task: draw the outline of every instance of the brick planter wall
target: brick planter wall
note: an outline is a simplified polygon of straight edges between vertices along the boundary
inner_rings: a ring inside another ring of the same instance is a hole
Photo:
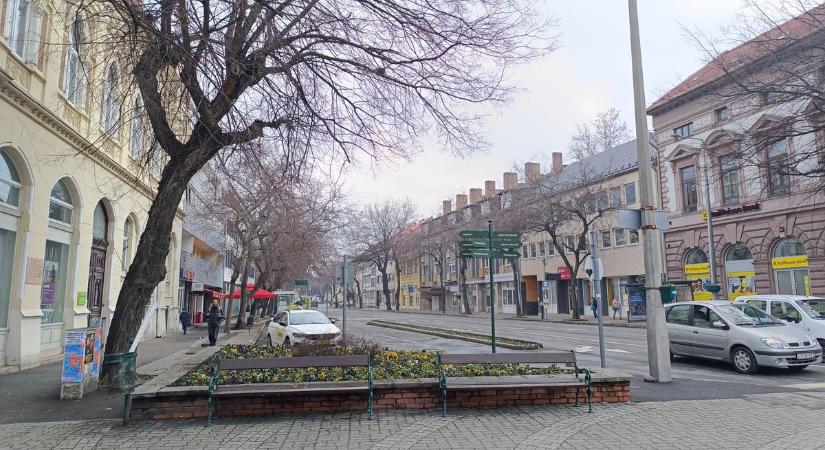
[[[315,394],[222,397],[217,400],[217,417],[256,416],[282,414],[322,413],[351,411],[362,412],[367,410],[367,394],[342,394],[321,393]],[[448,390],[448,409],[465,408],[538,405],[574,404],[576,400],[576,387],[562,384],[558,386],[543,388],[529,387],[469,390]],[[167,388],[156,393],[152,396],[136,396],[133,400],[131,416],[136,419],[152,419],[157,420],[179,418],[208,417],[208,394],[204,388]],[[390,382],[377,382],[374,389],[374,407],[376,411],[399,409],[434,409],[440,405],[436,382],[432,380],[395,380]],[[593,402],[630,402],[630,377],[612,377],[593,381]],[[586,403],[586,394],[583,388],[579,391],[579,402]]]

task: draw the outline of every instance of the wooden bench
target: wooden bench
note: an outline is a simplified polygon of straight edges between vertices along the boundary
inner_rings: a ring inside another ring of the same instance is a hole
[[[572,384],[576,387],[576,406],[578,406],[580,389],[585,388],[588,401],[588,412],[592,412],[592,375],[590,370],[578,367],[574,351],[568,352],[549,352],[535,353],[531,352],[484,354],[445,354],[439,353],[437,361],[439,376],[438,384],[443,416],[447,416],[447,392],[448,386],[445,365],[481,364],[486,365],[511,364],[561,364],[574,369],[575,379]],[[560,381],[548,378],[547,380],[535,379],[529,382],[519,381],[514,383],[503,378],[492,378],[485,382],[479,383],[478,378],[462,383],[457,376],[451,380],[458,381],[450,385],[450,389],[457,390],[468,390],[530,387],[535,388],[558,386]],[[569,386],[571,383],[563,383]]]
[[[371,353],[364,355],[264,358],[222,359],[218,356],[213,375],[209,382],[209,407],[208,424],[211,425],[216,405],[217,399],[221,397],[240,396],[247,395],[252,396],[315,393],[351,393],[366,392],[368,396],[368,419],[373,419],[373,382],[372,359]],[[220,386],[220,374],[222,370],[280,369],[285,368],[310,368],[313,367],[368,367],[368,379],[361,381],[329,382],[319,382],[296,384],[281,383],[275,384],[227,385]]]

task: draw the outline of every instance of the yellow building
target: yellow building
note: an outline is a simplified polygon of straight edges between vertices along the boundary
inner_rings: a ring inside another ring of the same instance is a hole
[[[3,16],[0,49],[0,260],[0,371],[32,367],[61,356],[64,331],[94,323],[102,324],[105,335],[126,270],[141,233],[153,196],[162,161],[148,156],[149,126],[142,118],[141,98],[124,94],[119,86],[128,85],[116,55],[89,44],[90,24],[61,1],[4,0],[0,6]],[[154,294],[160,306],[146,335],[159,335],[177,330],[177,299],[182,211],[173,224],[172,244],[167,261],[167,277]],[[141,170],[145,160],[151,160],[150,170]]]

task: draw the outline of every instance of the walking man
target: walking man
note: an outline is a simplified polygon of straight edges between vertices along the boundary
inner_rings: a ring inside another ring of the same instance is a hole
[[[617,312],[620,320],[622,316],[620,306],[621,306],[617,298],[614,295],[612,302],[613,315],[613,319],[616,319]]]
[[[179,318],[183,331],[184,336],[185,335],[187,334],[187,330],[191,325],[191,318],[190,313],[186,310],[185,309],[180,313]]]
[[[208,331],[209,339],[209,345],[214,346],[216,345],[220,324],[224,318],[224,314],[221,308],[220,308],[218,299],[213,299],[212,304],[207,314]]]
[[[593,298],[591,298],[591,308],[594,317],[597,317],[598,305],[596,300],[595,297]]]

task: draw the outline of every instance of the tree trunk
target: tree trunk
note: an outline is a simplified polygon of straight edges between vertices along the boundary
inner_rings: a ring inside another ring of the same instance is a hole
[[[463,303],[464,307],[464,314],[470,315],[472,313],[467,293],[467,287],[465,275],[466,270],[466,259],[462,257],[459,261],[460,268],[459,273],[460,290]]]
[[[577,294],[578,292],[578,288],[577,281],[575,277],[571,275],[571,279],[569,285],[569,289],[570,303],[572,319],[575,320],[581,319],[580,318],[578,306],[578,298]]]
[[[248,303],[249,297],[249,293],[246,288],[246,281],[248,278],[249,264],[245,264],[243,273],[242,278],[240,291],[241,299],[240,305],[239,312],[236,322],[235,329],[241,329],[244,327],[244,323],[246,316],[246,308]]]
[[[513,274],[515,290],[514,290],[516,309],[516,313],[518,317],[523,316],[521,288],[520,281],[518,259],[514,257],[511,261],[511,265]]]
[[[166,276],[166,258],[170,248],[170,237],[177,208],[190,179],[200,166],[189,167],[197,163],[172,159],[165,168],[159,185],[157,194],[149,210],[145,229],[141,235],[132,263],[125,277],[119,293],[105,348],[106,355],[127,352],[141,324],[144,311],[150,300],[153,290]],[[103,372],[104,377],[109,374]],[[103,366],[105,371],[108,366]]]
[[[446,294],[447,292],[445,283],[446,273],[445,264],[439,264],[440,273],[441,297],[440,308],[442,313],[446,313]],[[446,263],[446,258],[442,258],[442,262]]]
[[[401,273],[400,265],[397,261],[395,264],[396,270],[396,279],[395,302],[395,307],[396,311],[400,310],[400,299],[401,281],[400,283]]]
[[[238,278],[240,274],[237,270],[233,270],[229,286],[229,290],[227,302],[227,310],[223,313],[225,313],[226,318],[224,322],[224,333],[229,333],[231,324],[231,315],[233,300],[234,302],[233,294],[235,290],[235,286]]]
[[[354,281],[356,286],[357,292],[358,309],[363,309],[363,297],[361,289],[360,282],[356,279]]]
[[[386,266],[381,273],[382,289],[386,303],[386,309],[392,312],[393,308],[392,305],[392,301],[390,292],[389,285],[388,275],[386,271]]]

